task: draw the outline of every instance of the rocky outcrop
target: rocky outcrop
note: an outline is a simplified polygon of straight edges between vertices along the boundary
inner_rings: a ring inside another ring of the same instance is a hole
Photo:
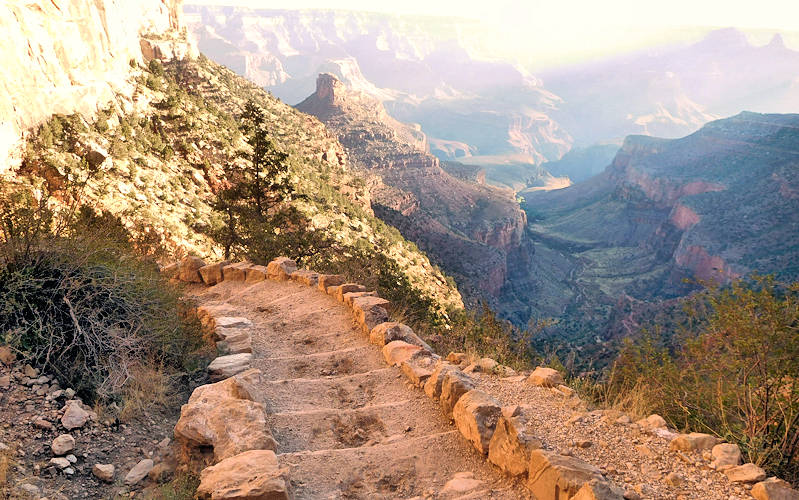
[[[295,107],[299,110],[316,116],[332,130],[345,147],[353,164],[364,172],[377,175],[382,183],[373,190],[372,204],[375,214],[436,258],[446,270],[464,282],[462,286],[473,302],[482,299],[502,309],[504,301],[499,298],[504,289],[514,293],[529,288],[524,284],[530,281],[532,247],[526,239],[527,218],[507,193],[453,176],[442,168],[437,158],[419,149],[413,139],[407,135],[407,127],[388,116],[380,102],[373,97],[348,88],[332,74],[322,74],[318,76],[316,92]],[[510,300],[526,301],[529,297],[513,295]],[[521,286],[507,286],[509,281],[520,282]]]
[[[281,472],[275,453],[269,450],[252,450],[226,459],[213,466],[207,468],[202,471],[196,497],[202,500],[238,500],[242,499],[287,500],[291,498]]]
[[[23,134],[56,113],[65,114],[77,113],[91,117],[118,93],[132,93],[133,86],[129,79],[130,63],[140,63],[153,58],[169,59],[196,56],[197,52],[189,38],[182,17],[182,0],[144,0],[133,2],[114,0],[73,0],[43,1],[37,0],[29,2],[6,2],[0,9],[0,28],[6,41],[0,49],[4,67],[0,82],[0,158],[5,169],[7,158],[16,159]]]

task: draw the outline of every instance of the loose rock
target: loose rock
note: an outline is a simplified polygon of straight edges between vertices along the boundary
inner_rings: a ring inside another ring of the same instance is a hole
[[[555,387],[564,383],[563,377],[560,373],[553,369],[545,367],[537,367],[528,378],[526,382],[533,385],[545,387]]]
[[[737,466],[726,470],[725,473],[730,481],[741,483],[755,483],[763,480],[767,478],[765,471],[761,468],[752,463],[748,463],[743,465]]]
[[[123,482],[128,486],[132,486],[137,484],[143,480],[147,476],[154,466],[153,460],[149,459],[143,459],[134,466],[126,475]]]
[[[95,464],[92,469],[93,475],[102,481],[109,483],[112,483],[114,479],[115,469],[114,465],[110,464]]]
[[[75,441],[74,437],[68,434],[62,434],[57,437],[52,441],[51,446],[52,451],[56,456],[64,455],[68,453],[73,450],[75,445]]]
[[[265,450],[251,450],[226,459],[213,466],[206,468],[201,472],[200,483],[195,496],[200,500],[242,500],[246,499],[259,500],[286,500],[290,499],[285,481],[283,480],[277,459],[273,451]]]

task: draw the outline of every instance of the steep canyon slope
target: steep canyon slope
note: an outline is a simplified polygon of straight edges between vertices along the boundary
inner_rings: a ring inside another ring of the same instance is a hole
[[[378,100],[361,92],[349,89],[332,74],[323,74],[318,77],[316,92],[297,106],[299,110],[319,117],[336,135],[356,168],[378,176],[382,184],[373,191],[372,203],[376,215],[402,232],[404,236],[415,242],[458,280],[461,287],[473,301],[479,298],[503,309],[508,302],[524,301],[525,284],[530,278],[528,271],[532,256],[526,234],[526,217],[508,192],[455,177],[442,168],[437,158],[427,153],[405,135],[406,128],[388,117]]]
[[[461,295],[415,246],[372,215],[367,181],[351,171],[344,148],[317,119],[294,110],[255,85],[195,53],[179,24],[180,3],[152,2],[163,8],[157,18],[144,7],[87,1],[63,5],[45,2],[29,3],[22,14],[13,6],[4,18],[13,33],[26,31],[33,15],[40,28],[31,31],[25,44],[34,47],[60,46],[63,12],[73,12],[72,27],[80,36],[70,57],[42,59],[36,50],[25,55],[25,49],[12,44],[13,52],[35,78],[39,63],[60,84],[54,90],[46,85],[27,87],[6,84],[6,102],[21,104],[56,99],[64,106],[42,109],[15,104],[3,113],[3,122],[15,124],[26,138],[19,163],[3,172],[3,187],[18,184],[59,197],[79,184],[81,201],[95,210],[118,217],[135,236],[172,255],[194,254],[217,258],[221,251],[209,236],[209,229],[220,222],[212,207],[217,190],[226,182],[226,168],[246,165],[248,146],[236,120],[249,100],[262,107],[270,124],[269,138],[277,149],[288,153],[289,172],[300,196],[291,203],[306,219],[310,229],[335,242],[341,261],[357,249],[372,248],[439,312],[462,307]],[[110,20],[135,27],[135,41],[106,37],[115,29]],[[164,33],[145,28],[139,35],[138,26],[162,26]],[[82,47],[97,52],[91,57],[77,50]],[[14,75],[3,75],[8,83]]]
[[[581,342],[602,344],[612,332],[631,333],[608,322],[625,322],[632,303],[667,299],[685,295],[697,286],[683,279],[722,283],[754,273],[774,273],[779,280],[799,279],[799,149],[799,115],[770,115],[745,112],[731,118],[711,122],[697,132],[681,139],[670,140],[630,135],[605,172],[585,182],[560,191],[524,193],[544,298],[540,306],[548,313],[565,319],[559,327],[561,337],[582,337]]]

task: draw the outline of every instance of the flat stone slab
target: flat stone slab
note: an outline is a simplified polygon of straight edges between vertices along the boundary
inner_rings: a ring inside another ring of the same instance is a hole
[[[219,381],[245,371],[249,369],[252,358],[252,353],[240,353],[217,357],[209,365],[207,369],[209,376],[212,381]]]
[[[216,328],[235,328],[248,327],[252,326],[252,322],[248,318],[240,317],[222,316],[216,318],[215,323]]]
[[[252,339],[250,334],[245,332],[241,332],[236,335],[232,335],[227,337],[223,340],[218,341],[216,345],[218,350],[221,354],[229,354],[252,353]]]

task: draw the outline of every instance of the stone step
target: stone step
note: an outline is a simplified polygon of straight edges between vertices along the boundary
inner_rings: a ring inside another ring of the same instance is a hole
[[[364,336],[353,331],[339,330],[321,333],[317,330],[310,330],[306,328],[298,329],[286,337],[277,337],[274,333],[270,333],[268,329],[258,329],[258,333],[253,335],[254,348],[258,350],[263,357],[277,358],[318,353],[365,346],[369,343]]]
[[[494,484],[498,478],[489,464],[474,452],[464,453],[462,438],[456,429],[442,433],[399,439],[371,446],[318,450],[278,454],[280,466],[287,468],[292,490],[295,500],[312,499],[365,498],[383,500],[415,497],[431,491],[440,491],[453,475],[466,470],[474,472],[475,478],[487,481],[492,491],[486,498],[505,500],[518,499],[518,492],[508,489],[506,484]],[[448,458],[444,461],[440,460],[444,456]]]
[[[269,419],[279,445],[278,452],[285,453],[293,451],[331,449],[373,445],[408,437],[416,437],[449,431],[453,428],[440,419],[431,419],[427,412],[414,411],[414,407],[419,405],[421,401],[400,400],[376,405],[369,405],[355,409],[328,408],[281,413],[270,415]]]
[[[258,364],[263,373],[264,379],[285,379],[319,377],[334,375],[344,375],[361,373],[381,368],[386,366],[377,354],[374,346],[367,345],[365,346],[301,355],[278,357],[267,357],[259,359]]]
[[[310,410],[321,408],[359,408],[369,404],[381,404],[407,398],[408,393],[396,393],[405,388],[404,379],[395,369],[383,368],[350,375],[321,378],[303,378],[262,382],[259,387],[259,393],[263,395],[263,402],[270,413]]]

